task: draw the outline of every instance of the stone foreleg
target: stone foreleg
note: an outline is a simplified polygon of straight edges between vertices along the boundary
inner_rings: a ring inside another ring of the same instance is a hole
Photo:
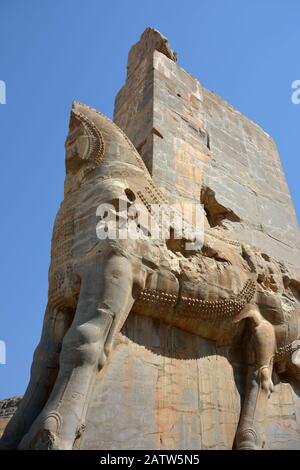
[[[258,309],[255,305],[250,305],[243,313],[242,317],[248,319],[250,331],[249,359],[246,387],[246,393],[236,437],[236,448],[240,450],[249,450],[260,449],[264,447],[262,435],[266,413],[266,409],[270,395],[273,390],[272,375],[274,354],[276,349],[276,341],[274,327],[262,317]]]
[[[48,304],[45,314],[42,333],[40,341],[34,353],[30,379],[26,392],[15,414],[8,424],[1,439],[0,444],[0,449],[16,449],[20,441],[44,406],[49,396],[57,376],[59,363],[59,355],[61,350],[63,338],[70,325],[73,318],[71,314],[60,312],[52,308]]]
[[[104,265],[95,264],[82,274],[81,290],[73,324],[64,338],[60,359],[59,373],[52,392],[42,412],[33,425],[29,432],[22,441],[19,448],[54,449],[72,449],[75,440],[83,428],[86,410],[90,394],[99,365],[103,365],[105,343],[115,318],[129,314],[133,301],[132,297],[131,266],[130,262],[124,257],[113,255],[107,259]]]

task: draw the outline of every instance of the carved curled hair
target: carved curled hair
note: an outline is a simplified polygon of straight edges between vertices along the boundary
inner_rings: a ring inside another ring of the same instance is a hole
[[[80,121],[84,128],[87,134],[91,138],[88,140],[89,144],[88,153],[90,162],[93,162],[97,166],[99,166],[104,156],[105,150],[105,146],[104,139],[101,132],[93,122],[86,116],[78,111],[72,109],[72,113],[76,119]]]

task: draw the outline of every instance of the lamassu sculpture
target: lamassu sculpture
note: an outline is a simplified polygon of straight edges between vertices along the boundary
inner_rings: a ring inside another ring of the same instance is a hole
[[[118,217],[118,201],[123,197],[129,206],[138,201],[149,212],[152,204],[166,204],[165,197],[155,185],[139,154],[125,135],[112,121],[88,106],[75,102],[72,107],[69,132],[66,142],[66,165],[65,196],[56,218],[53,232],[49,276],[49,292],[41,340],[34,354],[30,382],[20,406],[7,427],[1,440],[1,448],[38,449],[71,449],[84,431],[85,416],[97,370],[103,366],[114,345],[114,339],[131,312],[156,318],[193,334],[224,344],[232,344],[241,349],[248,368],[245,397],[236,438],[236,449],[257,449],[263,447],[261,430],[269,396],[272,391],[272,372],[274,364],[300,381],[300,315],[300,281],[291,275],[282,264],[242,243],[224,239],[210,228],[206,229],[203,247],[197,251],[186,251],[184,240],[120,239],[98,240],[96,232],[96,210],[100,203],[111,203]]]

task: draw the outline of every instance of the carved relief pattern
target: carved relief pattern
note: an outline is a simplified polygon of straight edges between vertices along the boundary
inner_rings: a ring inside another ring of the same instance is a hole
[[[176,314],[192,318],[197,317],[202,320],[204,319],[211,322],[230,320],[239,314],[252,299],[256,290],[256,286],[254,281],[248,280],[240,293],[237,297],[230,299],[217,300],[211,301],[198,298],[185,296],[179,297],[177,295],[154,289],[144,289],[140,294],[138,300],[147,304],[148,303],[157,304],[164,303],[176,306]]]

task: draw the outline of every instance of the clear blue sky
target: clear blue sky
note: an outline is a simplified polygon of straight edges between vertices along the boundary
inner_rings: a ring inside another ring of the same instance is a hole
[[[299,48],[300,40],[300,4],[298,0],[77,0],[0,0],[0,79],[7,83],[7,105],[0,105],[1,196],[0,267],[0,338],[7,344],[7,365],[0,365],[0,399],[17,394],[22,394],[27,383],[33,351],[38,341],[47,297],[47,277],[53,221],[63,195],[64,165],[64,142],[67,131],[71,100],[77,99],[95,107],[111,117],[115,95],[124,82],[128,50],[147,26],[154,26],[169,38],[171,46],[178,52],[179,64],[199,79],[202,84],[220,95],[263,127],[277,142],[293,199],[300,219],[299,156],[300,139],[299,135],[300,107],[291,103],[291,82],[300,78]]]

